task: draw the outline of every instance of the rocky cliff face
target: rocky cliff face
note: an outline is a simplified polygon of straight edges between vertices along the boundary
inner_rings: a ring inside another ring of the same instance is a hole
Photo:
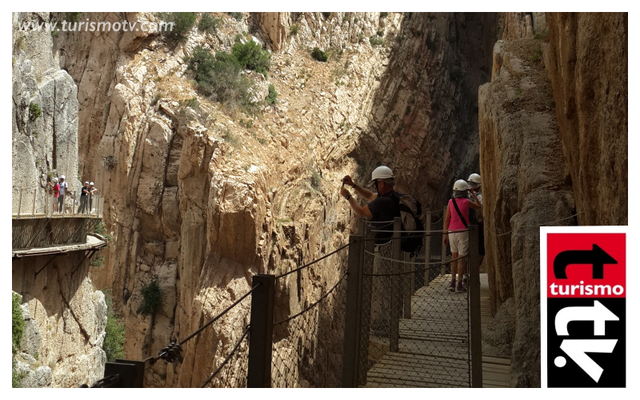
[[[21,352],[18,356],[18,370],[28,373],[21,383],[25,387],[76,387],[85,383],[92,383],[103,375],[106,356],[102,348],[105,333],[106,305],[102,293],[95,290],[88,276],[87,267],[76,269],[84,259],[81,252],[72,252],[58,259],[56,255],[24,258],[12,261],[12,289],[22,295],[23,308],[26,323]],[[70,75],[59,67],[52,53],[52,37],[49,31],[20,31],[18,25],[31,22],[46,23],[50,21],[50,13],[13,13],[12,93],[12,161],[13,211],[17,212],[19,202],[22,197],[22,213],[27,203],[29,213],[34,209],[38,212],[45,210],[45,202],[53,203],[46,189],[48,178],[66,174],[70,192],[80,187],[77,177],[78,165],[78,108],[77,87]]]
[[[627,20],[625,14],[548,14],[545,21],[538,15],[520,14],[503,14],[503,39],[495,45],[491,83],[481,86],[479,92],[480,150],[487,254],[485,260],[490,279],[492,310],[500,315],[513,315],[513,321],[508,317],[504,326],[510,333],[510,353],[512,360],[512,387],[535,387],[540,385],[539,269],[539,225],[587,225],[627,223],[627,60]]]
[[[55,44],[62,65],[78,83],[81,172],[94,179],[106,197],[105,218],[114,240],[102,268],[93,270],[92,277],[97,287],[113,287],[114,302],[127,322],[126,355],[137,360],[156,354],[172,337],[183,338],[247,291],[253,273],[281,273],[343,245],[353,221],[347,204],[338,195],[341,177],[348,173],[364,181],[377,162],[390,164],[397,171],[401,189],[421,197],[425,208],[442,205],[454,176],[477,170],[477,115],[475,87],[489,78],[491,36],[496,32],[495,17],[491,15],[363,13],[250,13],[238,21],[220,12],[221,22],[213,35],[193,28],[183,43],[171,46],[154,33],[103,32],[90,34],[61,33]],[[199,95],[183,75],[187,67],[183,58],[200,45],[215,51],[229,49],[236,35],[249,31],[272,50],[272,65],[267,82],[258,74],[249,74],[264,99],[267,84],[274,84],[280,103],[257,116],[235,113]],[[248,303],[235,310],[227,322],[185,346],[185,360],[176,366],[160,362],[147,372],[147,386],[199,386],[243,332],[239,328],[247,317]],[[317,298],[317,293],[335,282],[340,271],[330,269],[312,277],[288,280],[279,289],[276,312],[284,315]],[[154,319],[136,314],[141,301],[140,289],[153,279],[159,282],[166,300]],[[89,15],[96,21],[155,21],[151,13],[106,13]],[[320,63],[309,57],[309,48],[317,46],[331,51],[328,63]],[[383,45],[371,45],[370,36],[384,37]],[[185,106],[187,100],[196,98],[198,106]],[[283,343],[281,351],[299,351]]]
[[[42,31],[22,31],[18,28],[21,23],[49,23],[49,13],[13,13],[12,90],[12,177],[13,195],[12,210],[17,213],[20,196],[18,190],[23,191],[22,212],[32,210],[34,191],[36,210],[44,210],[45,201],[50,198],[45,195],[48,175],[55,176],[66,175],[70,191],[75,191],[81,186],[77,179],[78,163],[77,156],[78,108],[77,87],[70,75],[59,67],[51,52],[52,44],[51,33]]]

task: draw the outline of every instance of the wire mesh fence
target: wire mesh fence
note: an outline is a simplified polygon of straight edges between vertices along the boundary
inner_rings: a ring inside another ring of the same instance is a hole
[[[313,294],[304,294],[299,292],[301,275],[297,275],[296,282],[297,289],[293,296],[305,296],[303,301],[293,301],[300,306],[285,313],[276,311],[276,320],[273,327],[272,375],[271,387],[281,388],[304,387],[325,388],[341,386],[342,359],[347,278],[343,255],[336,255],[322,268],[330,271],[324,271],[328,277],[321,279],[325,284],[316,285]],[[317,274],[313,271],[302,271],[297,274]],[[284,288],[284,283],[279,289]]]
[[[56,246],[85,243],[87,234],[94,231],[99,219],[90,219],[78,218],[61,220],[59,219],[36,218],[17,221],[13,221],[12,226],[12,249],[16,250]]]
[[[368,233],[363,263],[361,321],[360,330],[357,381],[358,386],[373,387],[469,387],[471,383],[471,367],[469,311],[469,298],[467,292],[449,291],[451,262],[442,241],[442,220],[425,224],[425,240],[422,251],[412,259],[399,250],[399,236],[385,245],[373,245],[373,233]],[[463,258],[456,262],[466,263],[467,259]]]

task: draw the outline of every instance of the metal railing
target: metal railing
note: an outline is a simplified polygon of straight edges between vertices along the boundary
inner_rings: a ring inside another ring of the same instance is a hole
[[[152,364],[161,359],[170,362],[182,359],[182,345],[223,318],[232,309],[251,296],[250,322],[238,330],[236,337],[212,362],[212,372],[200,387],[267,387],[458,386],[482,386],[477,226],[470,227],[470,254],[463,261],[469,260],[469,293],[451,293],[437,285],[447,278],[445,266],[456,260],[448,260],[442,241],[442,230],[434,229],[441,221],[432,222],[432,215],[428,213],[425,231],[419,232],[425,239],[422,253],[410,261],[400,250],[400,219],[394,221],[393,236],[389,244],[375,247],[374,231],[369,227],[364,235],[352,235],[349,243],[314,261],[279,275],[254,275],[251,290],[182,341],[174,340],[154,357],[149,357],[141,363]],[[110,369],[114,373],[126,367],[121,365]],[[321,284],[303,285],[304,281],[312,280]],[[303,286],[312,290],[308,293],[303,292]],[[137,363],[118,359],[122,363]]]
[[[89,218],[102,218],[104,210],[104,196],[100,194],[89,196],[84,196],[87,200],[83,200],[80,191],[70,191],[64,196],[62,204],[50,193],[43,189],[24,189],[14,188],[12,192],[12,218],[16,219],[31,218],[66,218],[83,216]]]

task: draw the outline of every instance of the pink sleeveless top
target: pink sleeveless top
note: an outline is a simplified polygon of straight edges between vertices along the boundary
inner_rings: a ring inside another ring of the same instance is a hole
[[[462,221],[461,221],[457,211],[452,203],[452,200],[450,200],[448,205],[450,214],[449,230],[463,230],[467,229]],[[469,200],[465,198],[456,198],[455,200],[461,213],[465,219],[466,222],[469,223]]]

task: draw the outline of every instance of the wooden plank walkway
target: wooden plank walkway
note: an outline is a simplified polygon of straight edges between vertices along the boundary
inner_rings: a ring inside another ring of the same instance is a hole
[[[468,345],[467,297],[466,293],[452,293],[448,291],[450,275],[436,277],[428,286],[419,289],[412,297],[412,314],[410,319],[401,319],[400,326],[399,352],[389,352],[384,339],[371,338],[378,350],[377,361],[367,374],[367,383],[364,387],[388,387],[392,388],[411,387],[470,387],[470,381]],[[483,386],[492,388],[501,387],[509,387],[509,377],[510,359],[483,356]],[[481,314],[483,326],[490,322],[488,279],[486,274],[481,274]]]

